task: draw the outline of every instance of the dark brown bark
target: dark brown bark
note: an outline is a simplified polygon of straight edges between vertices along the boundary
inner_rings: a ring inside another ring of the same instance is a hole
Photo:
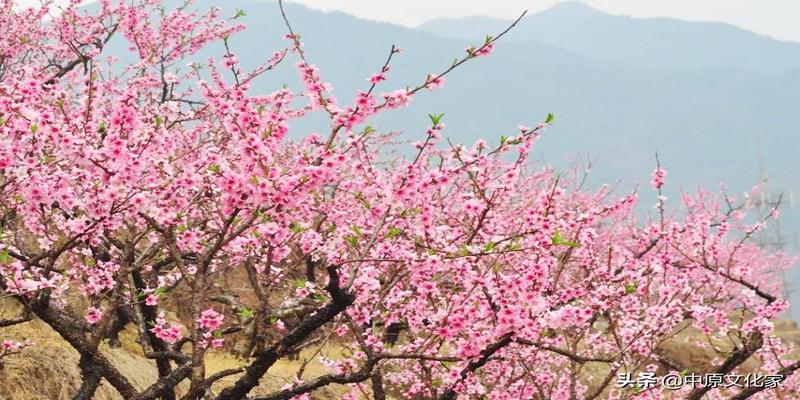
[[[371,381],[373,396],[373,400],[386,400],[386,395],[382,375],[378,367],[371,375]]]
[[[306,255],[304,258],[305,266],[305,270],[306,280],[309,282],[316,282],[316,276],[315,271],[318,264],[312,260],[310,255]]]
[[[393,322],[387,326],[384,332],[382,341],[390,346],[394,346],[399,338],[402,331],[408,328],[408,324],[404,322]]]
[[[102,371],[92,362],[90,357],[86,354],[82,354],[80,358],[79,365],[81,371],[82,383],[80,389],[73,398],[73,400],[88,400],[92,399],[101,382],[102,376]]]
[[[32,311],[43,321],[51,327],[65,340],[85,358],[87,364],[92,364],[96,369],[120,394],[123,398],[130,399],[135,398],[137,391],[125,377],[83,336],[87,328],[50,305],[46,298],[35,303],[31,307]]]
[[[156,359],[156,365],[158,372],[159,379],[169,376],[172,371],[169,359]],[[157,311],[155,307],[142,304],[134,304],[133,307],[140,307],[144,321],[155,321],[157,315]],[[164,342],[159,339],[151,332],[147,330],[148,338],[154,352],[163,352],[168,350]],[[144,280],[139,271],[134,271],[132,274],[132,279],[137,290],[140,291],[146,287]],[[161,395],[162,400],[176,400],[174,388],[164,390],[162,397]]]
[[[192,371],[192,366],[190,362],[186,362],[174,370],[168,375],[160,379],[155,383],[146,389],[139,395],[130,398],[126,397],[126,399],[135,400],[153,400],[171,391],[183,380],[189,377]]]
[[[731,398],[731,400],[744,400],[768,388],[764,387],[748,387],[743,390]],[[791,375],[800,368],[800,361],[795,361],[795,362],[783,368],[778,371],[777,375],[782,375],[788,378]]]
[[[753,332],[748,337],[743,340],[742,347],[737,349],[724,361],[722,365],[712,372],[720,374],[727,374],[747,360],[753,354],[763,346],[763,335],[759,332]],[[700,400],[711,388],[710,386],[706,387],[696,387],[688,396],[686,400]]]
[[[506,334],[497,341],[481,351],[479,358],[469,363],[466,368],[461,371],[459,381],[455,384],[457,384],[467,378],[469,374],[473,373],[486,364],[494,354],[512,342],[512,334]],[[457,398],[457,393],[455,389],[455,385],[453,385],[444,393],[439,398],[439,400],[453,400]]]
[[[331,301],[301,323],[275,344],[269,348],[256,354],[255,359],[245,370],[245,374],[232,386],[225,389],[217,396],[215,400],[241,400],[258,384],[260,379],[274,363],[285,355],[318,329],[335,318],[354,302],[355,297],[340,287],[337,267],[333,266],[327,268],[329,278],[329,282],[326,288],[331,297]]]

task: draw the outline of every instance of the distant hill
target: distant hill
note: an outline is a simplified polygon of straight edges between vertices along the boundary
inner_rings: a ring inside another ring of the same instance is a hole
[[[666,18],[654,18],[642,19],[609,15],[578,2],[565,2],[525,19],[509,36],[509,40],[522,41],[536,41],[547,44],[598,60],[666,70],[681,69],[749,69],[763,71],[777,72],[796,67],[800,62],[800,44],[775,40],[725,23],[689,22]],[[418,29],[445,37],[471,39],[481,39],[483,32],[496,32],[511,22],[485,17],[470,17],[462,19],[437,19],[421,25]]]

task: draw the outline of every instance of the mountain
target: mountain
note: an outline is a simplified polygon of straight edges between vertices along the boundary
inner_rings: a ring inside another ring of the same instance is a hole
[[[499,42],[492,56],[473,60],[449,74],[443,89],[419,94],[408,108],[390,111],[370,122],[381,131],[402,131],[402,139],[416,140],[423,136],[429,113],[446,113],[444,134],[456,142],[469,143],[481,137],[496,142],[502,134],[514,133],[518,124],[535,125],[550,111],[558,118],[534,149],[536,156],[559,168],[569,167],[576,157],[595,159],[589,185],[620,180],[618,193],[630,191],[640,182],[646,183],[655,164],[655,151],[668,171],[669,202],[677,208],[677,188],[693,191],[698,185],[714,190],[724,181],[730,194],[741,194],[759,181],[759,157],[773,190],[800,193],[800,156],[800,44],[773,40],[725,24],[686,22],[668,19],[637,19],[607,15],[577,3],[567,3],[529,17]],[[494,35],[506,27],[508,22],[479,17],[462,20],[439,20],[414,29],[359,19],[342,13],[317,11],[291,4],[286,10],[294,29],[302,35],[310,61],[320,67],[322,77],[334,85],[333,91],[342,103],[349,101],[358,89],[367,89],[366,79],[381,67],[392,43],[402,48],[379,92],[419,84],[430,73],[444,70],[470,44],[480,44],[486,34]],[[242,20],[249,29],[230,38],[230,46],[245,67],[257,65],[288,44],[282,37],[286,33],[276,2],[248,0],[199,0],[196,8],[222,7],[224,15],[233,15],[238,8],[248,13]],[[291,60],[254,82],[252,91],[264,93],[286,84],[297,87],[298,79]],[[294,123],[290,131],[293,138],[328,129],[324,116],[319,114]],[[791,236],[800,226],[800,209],[788,208],[781,213],[783,233]],[[222,57],[223,49],[214,46],[195,56],[203,62],[210,56]],[[111,51],[123,57],[132,57],[119,41],[111,43]],[[643,205],[656,203],[653,191],[642,188]],[[800,294],[793,299],[800,305]]]
[[[668,70],[677,68],[698,70],[711,68],[752,70],[778,72],[797,66],[800,62],[800,43],[779,41],[747,31],[729,24],[706,22],[689,22],[666,18],[649,18],[645,19],[608,15],[579,2],[565,2],[526,18],[509,34],[508,40],[523,41],[536,41],[567,50],[599,61],[617,62],[649,68]],[[484,32],[497,32],[511,22],[485,17],[470,17],[462,19],[437,19],[421,25],[418,29],[444,37],[480,40]]]

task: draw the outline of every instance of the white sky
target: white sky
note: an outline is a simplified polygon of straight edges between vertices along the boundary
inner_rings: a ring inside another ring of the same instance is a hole
[[[719,21],[728,23],[775,38],[800,42],[800,0],[581,0],[591,6],[611,14],[639,17],[653,17],[662,16],[695,21]],[[324,10],[338,10],[364,18],[410,26],[414,26],[435,18],[444,17],[460,17],[474,15],[485,15],[502,18],[514,18],[527,8],[532,13],[543,10],[562,0],[288,0]],[[39,0],[17,0],[17,4],[26,5],[38,4]]]
[[[582,0],[587,4],[610,14],[640,17],[653,17],[662,16],[688,20],[713,21],[722,21],[775,38],[800,42],[800,0]],[[292,0],[322,10],[340,10],[360,17],[412,26],[440,17],[461,17],[471,15],[485,15],[504,18],[514,18],[527,8],[532,13],[543,10],[562,0]]]

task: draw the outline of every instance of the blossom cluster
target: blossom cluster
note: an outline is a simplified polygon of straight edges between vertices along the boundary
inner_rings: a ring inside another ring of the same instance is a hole
[[[365,382],[375,376],[406,398],[568,399],[631,395],[611,387],[617,373],[638,373],[659,364],[666,342],[692,327],[714,342],[733,338],[759,360],[753,372],[772,376],[788,364],[792,348],[775,336],[773,320],[788,306],[780,295],[779,273],[796,261],[785,254],[768,252],[747,241],[766,222],[746,219],[754,201],[722,198],[701,189],[670,203],[664,197],[655,217],[638,212],[638,192],[615,192],[608,186],[587,190],[578,171],[557,172],[528,158],[554,117],[513,128],[508,136],[467,143],[443,143],[445,114],[429,114],[431,125],[398,157],[396,135],[375,130],[368,121],[383,110],[409,106],[416,95],[441,86],[454,67],[494,51],[495,37],[413,86],[373,90],[390,82],[388,60],[349,103],[339,101],[295,33],[287,35],[284,49],[266,51],[265,63],[248,71],[235,58],[238,18],[223,18],[219,9],[197,12],[188,5],[172,9],[155,1],[100,1],[96,9],[80,9],[76,1],[52,18],[46,7],[19,11],[0,1],[0,290],[66,338],[124,398],[146,398],[188,379],[192,389],[225,386],[229,381],[210,382],[204,373],[207,348],[241,347],[248,368],[230,372],[235,383],[215,394],[217,400],[245,399],[276,362],[302,346],[321,346],[309,353],[325,362],[322,347],[335,338],[343,349],[341,357],[327,363],[335,381],[349,386],[349,399],[366,393]],[[126,325],[135,327],[145,354],[153,357],[162,374],[152,388],[139,392],[96,346]],[[277,68],[295,68],[299,82],[270,92],[257,92],[253,81]],[[273,398],[308,397],[323,381],[306,381],[299,377]],[[780,387],[755,394],[754,398],[799,397],[800,382],[790,374]],[[123,62],[103,52],[111,36],[129,45],[134,61]],[[323,132],[295,132],[298,120],[320,115],[330,120]],[[667,172],[659,166],[652,174],[651,186],[662,190]],[[726,399],[731,394],[715,387],[694,398]],[[201,63],[194,58],[202,48],[215,54]],[[636,398],[663,398],[648,390]],[[592,371],[604,379],[585,378]]]

